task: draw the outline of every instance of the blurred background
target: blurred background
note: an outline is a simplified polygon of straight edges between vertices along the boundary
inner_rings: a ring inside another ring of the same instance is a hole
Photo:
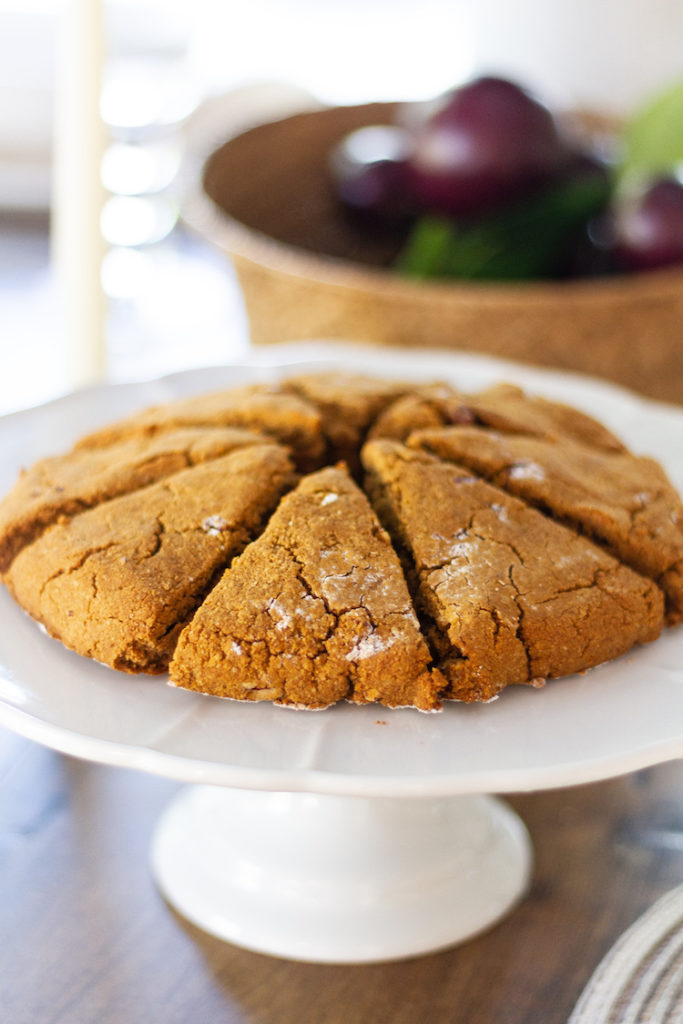
[[[179,210],[191,171],[230,124],[244,124],[320,103],[353,103],[367,100],[429,98],[480,70],[510,75],[558,108],[588,107],[613,116],[625,116],[649,95],[681,75],[683,68],[683,3],[679,0],[580,0],[561,4],[538,0],[404,0],[250,1],[104,0],[105,39],[101,109],[107,135],[101,178],[104,191],[102,280],[107,300],[107,377],[115,381],[241,358],[248,348],[248,335],[240,297],[223,257],[179,227]],[[0,0],[0,328],[4,365],[0,381],[0,413],[57,396],[74,384],[65,356],[65,338],[49,238],[56,99],[67,9],[76,0]]]

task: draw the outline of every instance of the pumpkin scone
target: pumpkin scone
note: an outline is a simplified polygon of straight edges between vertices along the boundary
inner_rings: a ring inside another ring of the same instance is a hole
[[[567,437],[609,451],[624,451],[623,443],[603,425],[583,412],[563,404],[527,394],[517,386],[503,383],[477,393],[460,393],[444,384],[416,388],[413,393],[397,400],[379,416],[369,435],[370,439],[384,437],[405,441],[413,431],[451,425],[483,425],[505,432],[527,434],[532,436]]]
[[[663,597],[652,581],[636,574],[586,539],[474,475],[469,470],[388,440],[368,441],[363,451],[368,490],[378,514],[401,551],[411,576],[416,604],[439,667],[450,682],[445,696],[467,701],[492,699],[506,685],[540,681],[581,671],[625,653],[635,644],[656,639],[663,625]]]
[[[321,414],[313,405],[295,394],[284,391],[278,384],[256,384],[174,401],[147,409],[97,430],[81,439],[75,448],[89,448],[106,446],[129,437],[154,435],[162,431],[184,427],[239,427],[261,432],[291,448],[298,466],[303,471],[318,467],[323,459],[325,448]]]
[[[359,451],[369,427],[388,405],[412,389],[410,384],[379,378],[347,373],[329,373],[314,373],[288,378],[281,383],[284,390],[291,392],[312,403],[321,412],[324,432],[327,440],[327,462],[332,463],[343,460],[354,470],[359,468]]]
[[[289,455],[279,446],[269,443],[243,448],[212,461],[185,470],[138,491],[105,502],[47,530],[17,555],[4,579],[20,605],[69,648],[118,669],[133,672],[165,672],[179,632],[222,569],[248,543],[294,478]]]
[[[503,434],[474,427],[452,427],[439,430],[418,432],[411,437],[409,444],[468,467],[502,488],[541,508],[560,521],[570,524],[602,545],[631,568],[655,580],[665,593],[669,623],[683,620],[683,505],[661,466],[655,460],[625,452],[607,452],[565,439],[559,440]]]
[[[366,498],[343,467],[330,467],[304,478],[296,489],[283,499],[262,535],[247,547],[224,574],[180,636],[170,668],[172,684],[219,696],[253,700],[272,700],[282,704],[322,709],[342,699],[432,710],[440,706],[439,694],[447,684],[439,672],[432,669],[430,650],[420,631],[399,561]]]
[[[367,435],[368,439],[387,438],[404,442],[413,431],[420,429],[437,428],[446,424],[460,423],[469,424],[474,421],[474,415],[467,403],[467,397],[446,384],[436,383],[415,388],[409,393],[398,398],[384,409],[376,418]]]
[[[79,449],[64,455],[42,459],[22,474],[12,490],[0,503],[0,572],[5,572],[18,551],[33,540],[49,525],[119,495],[133,491],[191,466],[217,458],[241,447],[264,442],[264,436],[237,428],[188,428],[150,436],[135,437],[107,448]]]
[[[476,423],[487,426],[505,433],[511,432],[541,437],[566,437],[608,451],[624,451],[624,445],[607,427],[589,415],[571,406],[527,393],[517,386],[507,383],[501,383],[466,397]]]

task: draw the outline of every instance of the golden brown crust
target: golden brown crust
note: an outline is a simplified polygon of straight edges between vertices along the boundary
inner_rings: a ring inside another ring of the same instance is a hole
[[[635,456],[627,452],[604,451],[566,439],[535,438],[506,434],[474,427],[453,427],[414,433],[408,444],[465,465],[507,491],[546,511],[555,518],[587,534],[632,568],[658,582],[666,593],[669,621],[676,622],[683,618],[683,505],[660,465],[651,458]]]
[[[399,382],[349,373],[312,373],[288,378],[282,385],[283,389],[313,404],[321,413],[324,433],[327,440],[327,461],[333,464],[339,461],[345,461],[353,471],[359,468],[359,450],[369,428],[386,407],[412,389],[408,382]]]
[[[683,506],[658,463],[629,454],[607,429],[587,415],[504,384],[470,396],[439,382],[415,386],[350,374],[322,373],[201,396],[143,411],[82,439],[70,454],[40,461],[26,473],[0,504],[0,572],[19,603],[70,648],[124,671],[164,672],[177,646],[173,672],[176,684],[240,699],[274,699],[286,704],[321,707],[340,699],[435,710],[442,699],[487,700],[509,685],[584,670],[655,637],[662,627],[664,591],[670,623],[683,618]],[[367,473],[364,495],[344,467],[319,464],[345,454],[352,474],[360,470],[361,449]],[[289,455],[300,471],[309,473],[298,486]]]
[[[527,394],[517,386],[502,383],[478,393],[468,394],[458,392],[446,385],[423,386],[390,405],[375,423],[369,437],[374,438],[384,437],[405,442],[413,431],[451,425],[483,425],[505,433],[510,432],[542,437],[565,437],[608,451],[623,451],[624,447],[620,440],[598,421],[578,410],[563,404]]]
[[[384,438],[405,441],[414,430],[443,426],[448,423],[473,423],[473,415],[467,403],[467,397],[445,384],[432,384],[414,388],[410,393],[400,397],[388,406],[376,419],[368,435],[368,439]]]
[[[501,383],[468,397],[467,403],[473,414],[475,422],[506,433],[511,432],[541,437],[568,438],[608,451],[624,451],[624,444],[599,421],[577,409],[562,403],[531,395],[515,385]]]
[[[654,640],[662,628],[663,600],[657,586],[623,566],[583,538],[461,468],[387,440],[369,442],[363,450],[363,463],[369,475],[368,488],[382,520],[409,558],[413,569],[416,595],[432,645],[442,658],[438,664],[451,683],[447,696],[467,701],[491,699],[505,686],[573,673],[621,655],[637,643]]]
[[[440,707],[439,692],[446,684],[440,673],[430,670],[431,655],[420,631],[397,556],[366,499],[344,469],[330,467],[303,479],[296,490],[284,498],[261,537],[254,541],[232,565],[181,634],[170,669],[174,684],[218,695],[251,700],[274,700],[283,704],[323,707],[342,699],[363,703],[378,701],[391,707],[408,705],[430,710]]]
[[[237,427],[259,431],[290,447],[301,470],[317,467],[323,459],[325,448],[321,414],[312,404],[295,395],[282,390],[279,385],[257,384],[175,401],[149,408],[87,435],[78,442],[77,448],[104,447],[133,436],[151,436],[165,430],[187,427]]]
[[[214,459],[240,447],[264,442],[263,436],[237,428],[186,428],[148,436],[133,437],[106,448],[80,448],[65,455],[42,459],[21,475],[15,486],[0,504],[0,572],[5,572],[18,551],[37,537],[46,527],[60,519],[71,516],[119,495],[131,492],[186,468]]]
[[[242,549],[276,503],[281,492],[293,483],[291,463],[284,449],[271,444],[245,448],[208,463],[187,469],[137,492],[107,501],[61,524],[52,525],[39,539],[18,553],[5,579],[16,600],[54,636],[73,650],[118,669],[127,671],[164,672],[180,629],[210,587],[216,574]]]

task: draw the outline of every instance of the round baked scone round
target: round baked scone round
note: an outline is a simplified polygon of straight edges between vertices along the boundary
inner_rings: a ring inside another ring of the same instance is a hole
[[[663,626],[683,619],[683,506],[657,461],[632,454],[606,427],[584,413],[504,384],[470,395],[440,382],[422,384],[324,372],[199,396],[147,409],[82,438],[71,452],[42,460],[24,472],[0,505],[0,573],[17,602],[54,637],[79,654],[126,672],[169,673],[172,684],[216,696],[319,709],[341,700],[436,711],[445,700],[488,701],[510,684],[532,684],[586,670],[657,638]]]

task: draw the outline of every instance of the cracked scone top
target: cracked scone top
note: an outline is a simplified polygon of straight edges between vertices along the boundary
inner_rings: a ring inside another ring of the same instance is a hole
[[[4,579],[17,601],[53,635],[77,652],[123,671],[165,672],[179,632],[209,590],[217,573],[244,547],[292,479],[291,463],[284,449],[260,443],[182,471],[139,491],[109,500],[52,527],[17,555]]]
[[[463,469],[390,441],[373,441],[364,446],[363,458],[375,507],[405,556],[425,630],[438,654],[438,666],[449,681],[446,696],[462,700],[489,700],[507,685],[572,674],[621,655],[637,643],[652,640],[661,632],[662,596],[657,587],[576,534]]]
[[[509,684],[530,683],[587,669],[657,637],[665,620],[676,622],[683,609],[683,513],[680,501],[657,462],[630,455],[612,433],[588,415],[503,384],[471,396],[444,384],[417,385],[348,374],[309,374],[169,403],[143,411],[82,438],[71,453],[37,462],[0,504],[0,573],[18,602],[71,650],[129,672],[170,672],[174,684],[221,696],[319,709],[342,699],[434,710],[445,700],[488,700]]]
[[[68,517],[115,497],[134,491],[191,466],[210,461],[240,447],[263,442],[263,436],[243,429],[190,427],[185,429],[171,430],[152,436],[136,436],[104,448],[85,448],[65,455],[42,459],[21,476],[14,489],[0,505],[0,572],[8,568],[14,556],[47,526],[63,517]]]
[[[626,451],[603,451],[571,439],[543,438],[509,435],[474,427],[452,427],[415,432],[409,439],[410,445],[464,465],[533,505],[549,511],[556,519],[569,524],[602,544],[626,564],[659,583],[666,596],[668,616],[672,623],[683,619],[683,553],[681,546],[683,519],[678,496],[660,466],[651,458],[637,457]]]
[[[180,637],[170,669],[172,683],[193,689],[239,699],[271,699],[283,704],[325,707],[344,698],[359,703],[378,701],[388,706],[415,706],[427,711],[437,708],[445,682],[438,670],[430,669],[431,653],[421,633],[397,555],[366,498],[343,468],[329,467],[306,477],[280,504],[263,534],[234,561]]]

